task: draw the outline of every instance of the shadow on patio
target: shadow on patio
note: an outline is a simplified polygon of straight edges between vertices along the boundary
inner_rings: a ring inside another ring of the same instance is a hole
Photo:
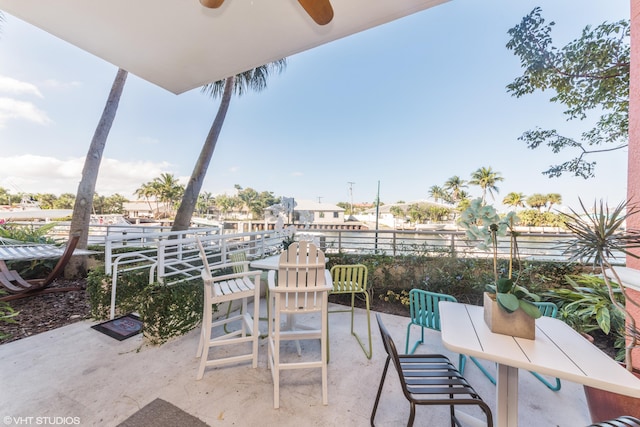
[[[212,426],[248,426],[252,425],[279,426],[367,426],[385,358],[381,340],[372,313],[373,357],[368,361],[357,342],[349,333],[349,314],[330,314],[329,406],[322,406],[319,370],[286,371],[282,374],[280,392],[280,410],[273,409],[273,386],[266,365],[267,354],[266,339],[261,339],[258,369],[252,369],[250,363],[207,369],[202,380],[196,382],[198,329],[158,347],[144,346],[141,335],[120,342],[90,328],[95,322],[85,321],[0,346],[0,398],[4,425],[13,425],[26,422],[24,417],[52,417],[77,417],[82,425],[116,426],[154,399],[162,398]],[[520,379],[519,426],[553,426],[572,427],[589,425],[589,418],[582,386],[564,380],[560,392],[552,392],[531,375],[521,371]],[[376,420],[378,426],[405,426],[410,408],[399,390],[397,379],[392,371],[386,383]],[[495,388],[476,367],[470,364],[464,375],[495,412]],[[448,426],[448,408],[418,407],[415,426]],[[403,349],[408,318],[384,314],[383,319],[399,348]],[[418,348],[417,352],[443,353],[457,363],[457,356],[443,347],[438,332],[425,330],[426,344]],[[366,331],[363,311],[356,313],[357,329]],[[303,351],[319,351],[319,344],[302,341]]]

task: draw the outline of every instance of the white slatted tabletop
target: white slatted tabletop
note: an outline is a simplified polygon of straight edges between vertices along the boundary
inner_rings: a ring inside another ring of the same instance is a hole
[[[492,333],[484,322],[483,307],[450,302],[440,302],[442,341],[446,348],[459,353],[497,362],[498,366],[496,391],[497,395],[497,427],[517,426],[517,416],[518,368],[529,370],[610,391],[640,398],[640,380],[583,337],[561,320],[548,317],[543,317],[536,320],[536,340],[531,340]]]

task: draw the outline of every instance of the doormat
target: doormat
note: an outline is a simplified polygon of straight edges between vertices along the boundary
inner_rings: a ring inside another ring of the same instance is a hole
[[[142,408],[118,425],[118,427],[174,427],[178,426],[201,427],[208,427],[208,425],[197,418],[187,413],[169,402],[157,398]]]
[[[120,341],[136,335],[142,332],[142,322],[139,317],[133,314],[128,314],[90,327]]]

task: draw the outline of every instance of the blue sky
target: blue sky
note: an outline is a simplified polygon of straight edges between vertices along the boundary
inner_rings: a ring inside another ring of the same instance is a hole
[[[267,90],[233,99],[202,191],[233,194],[234,184],[284,196],[334,203],[349,200],[349,182],[353,182],[353,202],[373,202],[380,181],[380,200],[386,203],[427,199],[430,186],[441,185],[454,174],[466,180],[475,169],[489,166],[503,175],[498,201],[512,190],[526,194],[560,192],[566,205],[575,206],[579,197],[588,202],[602,198],[615,205],[626,197],[627,151],[597,155],[596,178],[588,180],[568,176],[550,179],[540,173],[550,165],[569,159],[574,153],[555,155],[546,149],[530,150],[517,139],[524,131],[539,126],[578,136],[587,124],[566,122],[562,107],[548,102],[553,93],[538,93],[518,99],[506,93],[505,86],[521,73],[519,61],[506,47],[508,31],[536,6],[541,6],[546,20],[557,22],[552,34],[557,46],[577,38],[584,26],[629,18],[629,0],[556,1],[496,0],[489,2],[455,0],[437,7],[288,58],[288,66],[282,74],[271,77]],[[14,192],[76,193],[84,157],[118,68],[5,13],[0,50],[0,185]],[[105,151],[96,191],[106,196],[117,192],[133,199],[133,190],[167,171],[186,183],[219,104],[196,89],[178,96],[130,74]],[[470,187],[471,195],[480,196],[479,189]]]

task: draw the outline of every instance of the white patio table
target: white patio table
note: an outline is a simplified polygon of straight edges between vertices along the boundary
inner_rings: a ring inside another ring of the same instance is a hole
[[[536,320],[536,338],[533,340],[492,333],[484,322],[483,307],[451,302],[440,302],[442,340],[445,347],[459,353],[497,362],[496,409],[495,419],[498,427],[514,427],[518,425],[518,368],[525,369],[625,395],[640,397],[640,380],[562,321],[548,317],[543,317]]]

